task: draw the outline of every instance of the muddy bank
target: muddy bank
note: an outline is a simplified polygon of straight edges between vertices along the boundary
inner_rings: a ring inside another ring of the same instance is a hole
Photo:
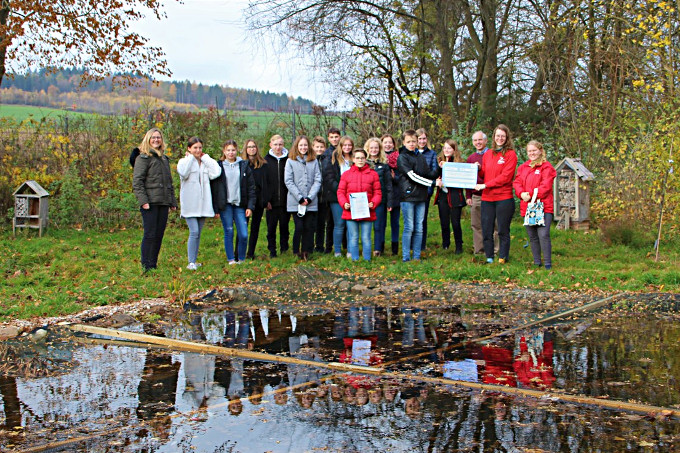
[[[378,305],[408,304],[415,307],[428,308],[459,306],[464,310],[482,313],[486,310],[501,306],[519,323],[549,313],[562,311],[614,295],[603,291],[545,291],[508,285],[462,284],[454,282],[431,284],[408,280],[386,280],[368,276],[335,274],[313,268],[299,267],[264,280],[243,285],[210,289],[194,295],[182,303],[172,302],[165,298],[147,299],[127,304],[97,307],[72,315],[38,318],[0,323],[0,340],[28,334],[39,328],[67,323],[81,323],[112,327],[125,325],[137,321],[143,322],[175,317],[187,310],[209,310],[227,307],[240,308],[341,308],[357,302],[372,303]],[[668,293],[617,293],[615,304],[641,309],[680,310],[680,295]]]

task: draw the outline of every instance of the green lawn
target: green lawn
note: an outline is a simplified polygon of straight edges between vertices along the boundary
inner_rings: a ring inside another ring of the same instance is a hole
[[[290,252],[270,261],[266,248],[266,226],[263,222],[255,260],[239,266],[228,266],[224,254],[221,227],[217,218],[209,220],[203,233],[199,260],[204,265],[195,272],[185,270],[187,226],[173,214],[175,221],[167,230],[158,270],[148,275],[142,275],[139,262],[139,244],[142,235],[141,228],[101,230],[50,229],[45,237],[38,238],[35,232],[20,231],[15,239],[8,231],[0,232],[0,245],[4,251],[0,261],[0,269],[4,281],[0,288],[0,320],[72,313],[92,306],[123,303],[146,298],[163,297],[183,301],[192,293],[216,287],[230,286],[260,280],[300,263]],[[524,247],[526,234],[518,219],[513,223],[510,262],[504,265],[497,264],[485,265],[482,258],[471,255],[472,242],[468,219],[463,219],[465,254],[455,256],[452,250],[443,251],[436,211],[431,209],[428,246],[422,262],[402,263],[400,258],[388,255],[366,262],[351,263],[345,258],[335,258],[331,255],[315,255],[308,265],[339,273],[355,273],[380,279],[405,278],[436,284],[440,282],[461,282],[553,290],[600,291],[663,291],[678,292],[680,288],[680,246],[664,242],[662,260],[656,264],[649,250],[618,246],[606,246],[598,233],[553,231],[553,272],[532,269],[530,251]]]
[[[14,119],[17,121],[22,121],[30,117],[38,121],[46,117],[57,117],[65,115],[74,116],[93,116],[90,113],[76,112],[64,109],[58,109],[45,107],[18,105],[10,105],[0,104],[0,117],[9,117]]]

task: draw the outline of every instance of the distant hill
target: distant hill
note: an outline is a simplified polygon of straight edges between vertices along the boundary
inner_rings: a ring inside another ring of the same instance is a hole
[[[278,112],[295,110],[301,113],[312,113],[315,107],[312,101],[300,97],[294,98],[288,95],[254,90],[227,87],[219,85],[207,85],[188,81],[152,82],[140,79],[138,86],[122,88],[113,85],[111,78],[100,81],[92,81],[81,86],[82,69],[63,69],[53,73],[42,70],[3,79],[0,91],[0,104],[19,104],[63,108],[107,114],[120,113],[126,110],[135,110],[144,105],[152,104],[156,107],[162,107],[185,111],[190,111],[212,106],[240,110],[274,111]]]

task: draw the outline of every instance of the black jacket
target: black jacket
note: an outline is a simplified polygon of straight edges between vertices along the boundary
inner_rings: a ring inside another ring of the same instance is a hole
[[[240,190],[240,202],[239,207],[254,210],[257,199],[255,181],[249,163],[244,159],[239,162]],[[226,179],[223,161],[217,161],[221,169],[221,173],[219,177],[210,181],[212,196],[213,209],[217,214],[227,208],[227,192],[225,180]]]
[[[338,203],[337,192],[341,176],[339,162],[332,163],[332,159],[328,158],[325,163],[322,173],[322,184],[324,201],[330,203]]]
[[[284,179],[284,174],[286,162],[288,158],[287,156],[280,159],[278,159],[270,154],[268,154],[264,157],[267,162],[266,169],[266,188],[263,200],[264,204],[271,203],[271,207],[281,207],[286,208],[287,204],[287,197],[288,191]]]
[[[255,206],[259,208],[264,208],[266,205],[265,198],[268,198],[269,196],[267,192],[268,185],[267,184],[267,168],[268,164],[266,163],[257,169],[251,166],[250,166],[253,176],[256,188],[256,202]]]
[[[381,204],[387,207],[393,207],[392,180],[391,169],[387,163],[375,163],[370,161],[374,170],[377,172],[380,180],[381,189],[382,193],[382,199]]]
[[[400,174],[399,186],[401,190],[402,201],[407,202],[426,202],[428,199],[428,190],[433,184],[437,176],[437,171],[432,169],[423,155],[407,150],[401,151],[397,163]]]
[[[148,155],[140,154],[135,161],[133,176],[133,190],[140,206],[145,204],[162,205],[173,207],[178,207],[175,195],[172,177],[169,162],[167,156]]]

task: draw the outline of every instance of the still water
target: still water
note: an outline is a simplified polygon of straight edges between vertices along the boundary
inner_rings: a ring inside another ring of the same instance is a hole
[[[420,451],[437,452],[460,451],[675,451],[680,443],[680,425],[676,420],[564,403],[547,398],[512,397],[499,393],[366,376],[293,365],[109,344],[84,345],[56,329],[38,347],[17,342],[4,345],[18,355],[36,355],[38,363],[50,365],[46,375],[0,377],[0,449],[7,451],[185,452]],[[507,327],[488,324],[481,330],[468,325],[457,309],[427,309],[365,305],[334,311],[271,310],[190,312],[177,321],[160,323],[153,333],[175,338],[318,361],[330,361],[375,366],[412,374],[559,392],[671,407],[680,406],[680,324],[659,314],[600,314],[481,342],[468,342]],[[125,329],[143,332],[145,327],[138,323]]]

